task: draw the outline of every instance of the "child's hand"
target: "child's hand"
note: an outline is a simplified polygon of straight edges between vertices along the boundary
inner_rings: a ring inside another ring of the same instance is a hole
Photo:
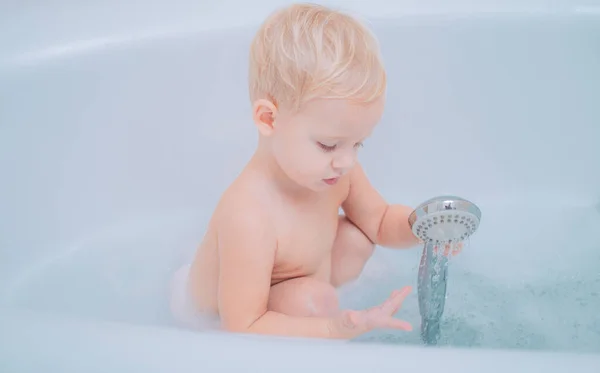
[[[462,241],[457,244],[445,244],[444,246],[443,255],[446,256],[454,256],[459,254],[462,250],[464,246],[463,242]],[[433,249],[433,251],[434,255],[438,255],[439,249],[440,251],[440,247],[439,245],[435,245]],[[418,242],[423,245],[426,244],[424,243],[426,242],[419,238]]]
[[[453,256],[457,255],[462,251],[463,247],[463,242],[459,242],[458,244],[446,244],[444,245],[443,254],[445,256]],[[438,255],[438,253],[441,247],[437,245],[433,248],[434,255]]]
[[[411,331],[412,327],[410,323],[393,317],[395,313],[399,310],[404,300],[411,290],[411,287],[407,286],[400,290],[394,291],[388,299],[380,305],[364,310],[344,310],[339,317],[333,320],[332,333],[346,339],[351,339],[356,337],[371,330],[385,328]]]

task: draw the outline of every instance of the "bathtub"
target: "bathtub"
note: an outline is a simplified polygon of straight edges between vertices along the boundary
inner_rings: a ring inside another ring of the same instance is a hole
[[[186,1],[86,2],[55,0],[48,2],[8,2],[0,6],[0,310],[0,371],[5,372],[185,372],[199,369],[274,372],[404,370],[426,372],[599,372],[600,368],[600,124],[600,10],[590,1],[512,1],[499,4],[479,1],[438,2],[326,1],[368,19],[379,38],[389,74],[388,104],[382,122],[359,155],[372,182],[390,202],[414,205],[437,194],[455,194],[475,202],[482,210],[482,224],[461,255],[450,262],[447,304],[440,345],[424,347],[419,342],[417,296],[412,293],[398,315],[414,324],[415,332],[376,331],[350,342],[189,331],[175,324],[168,313],[167,290],[171,273],[191,258],[220,193],[234,178],[253,151],[256,142],[246,84],[247,49],[261,18],[286,1],[263,0],[241,10],[239,0],[215,3]],[[359,280],[339,290],[344,307],[370,307],[400,285],[416,285],[420,248],[403,251],[378,248]]]

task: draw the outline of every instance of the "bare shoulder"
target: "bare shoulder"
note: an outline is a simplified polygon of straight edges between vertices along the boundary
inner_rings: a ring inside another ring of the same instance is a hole
[[[213,216],[213,226],[221,243],[230,241],[235,238],[236,242],[246,242],[245,248],[255,245],[266,245],[272,243],[275,239],[272,229],[273,216],[270,209],[264,207],[270,203],[269,195],[266,191],[260,180],[249,175],[243,174],[224,192]]]
[[[369,181],[364,169],[361,163],[357,162],[354,167],[353,167],[349,173],[349,181],[350,187],[357,184],[369,183]]]
[[[368,238],[373,242],[377,242],[378,233],[382,219],[388,207],[387,203],[377,190],[371,183],[361,165],[358,162],[349,173],[349,191],[347,196],[341,204],[347,218],[363,231]]]
[[[346,176],[343,184],[340,189],[340,196],[343,197],[341,201],[342,204],[347,203],[351,203],[353,198],[356,197],[357,192],[359,192],[372,188],[369,180],[361,164],[358,161],[353,168],[349,172]]]

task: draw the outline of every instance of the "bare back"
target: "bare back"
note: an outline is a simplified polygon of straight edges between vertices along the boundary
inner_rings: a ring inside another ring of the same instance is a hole
[[[329,282],[331,271],[331,250],[335,239],[339,218],[339,209],[349,192],[349,180],[347,176],[341,178],[338,183],[325,193],[300,199],[294,199],[287,197],[277,190],[265,178],[246,169],[224,193],[209,224],[207,231],[192,263],[190,275],[190,287],[195,303],[201,311],[218,314],[219,262],[219,238],[223,235],[238,235],[240,231],[228,217],[236,213],[252,214],[256,216],[257,222],[276,245],[273,251],[273,260],[270,286],[286,280],[299,277],[310,277]],[[239,267],[245,265],[240,259]],[[256,255],[264,255],[262,250]]]

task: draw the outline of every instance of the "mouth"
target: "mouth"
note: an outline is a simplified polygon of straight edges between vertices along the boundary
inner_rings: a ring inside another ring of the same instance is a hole
[[[329,185],[334,185],[339,179],[339,177],[334,177],[336,178],[323,179],[324,182]]]

